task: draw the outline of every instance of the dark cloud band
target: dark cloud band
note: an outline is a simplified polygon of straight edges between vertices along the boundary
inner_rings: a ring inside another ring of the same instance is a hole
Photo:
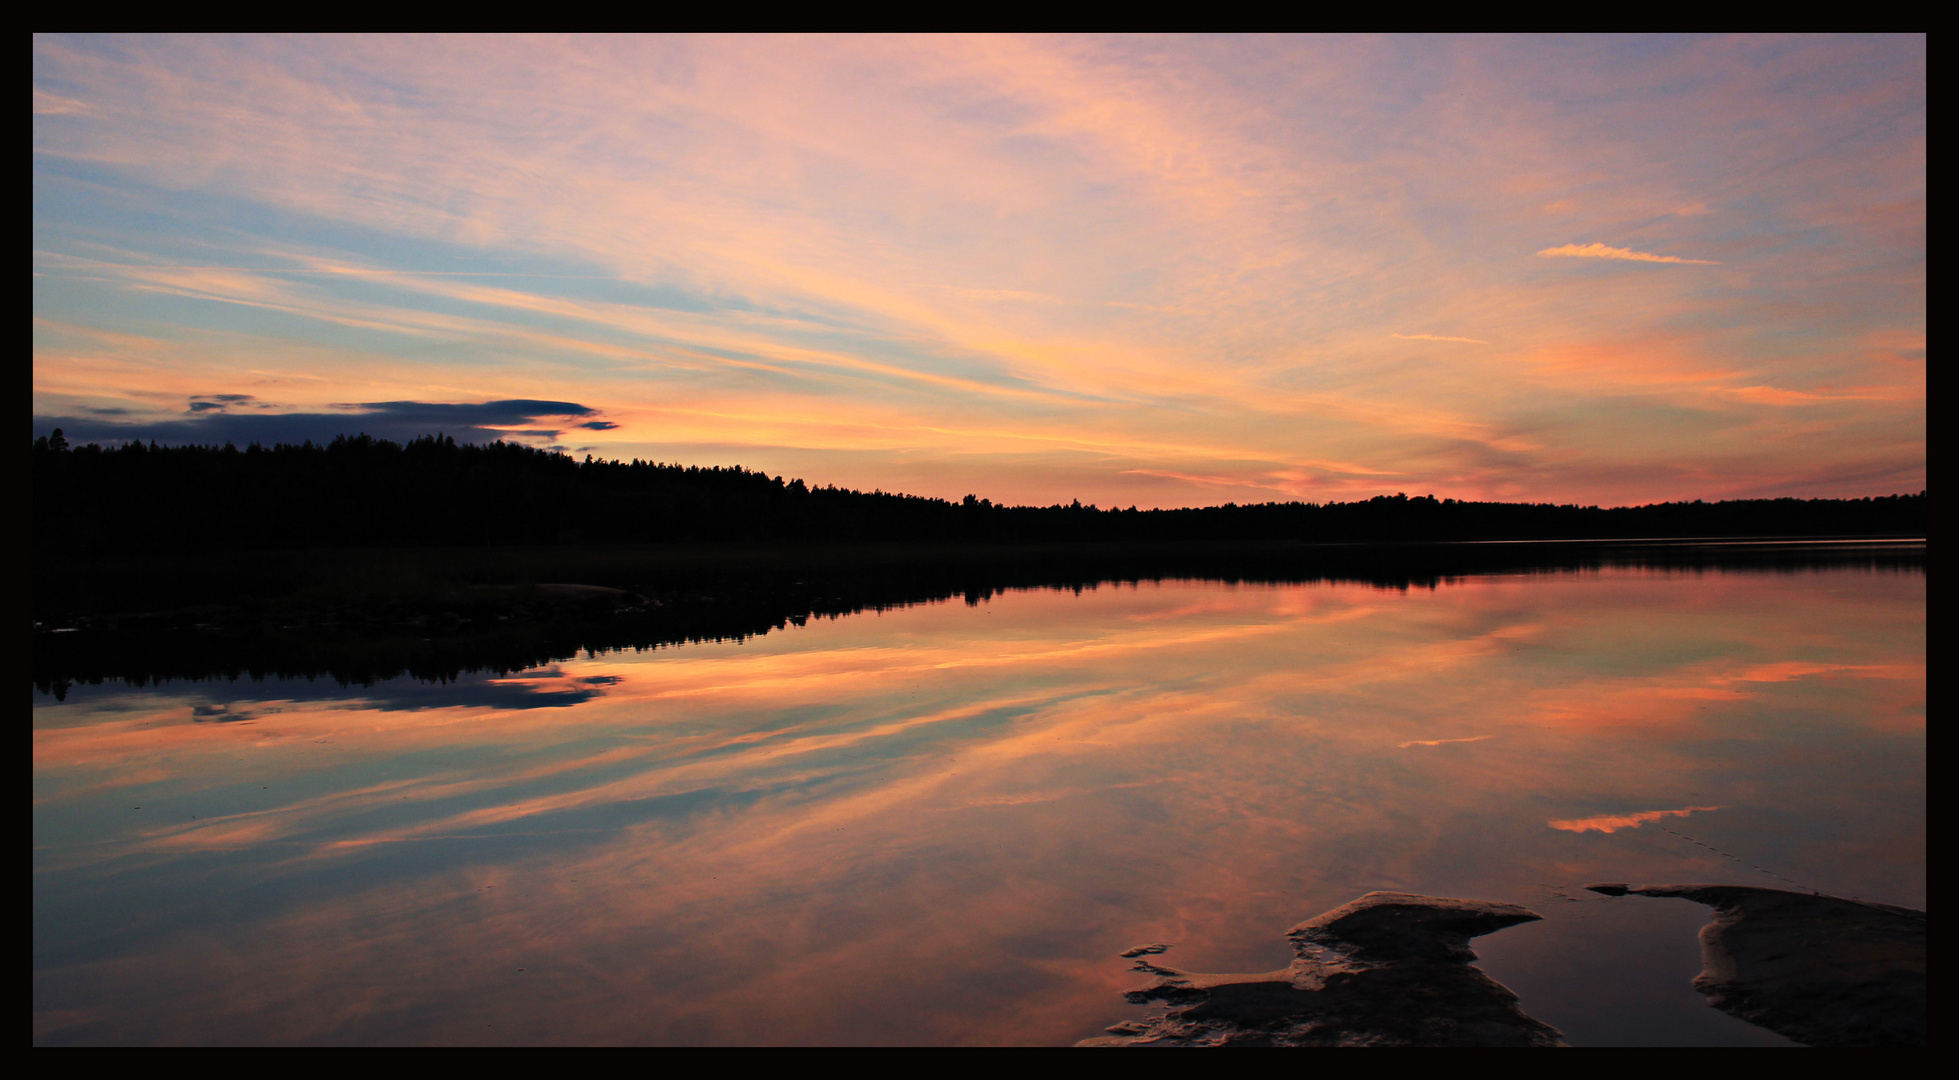
[[[60,427],[71,444],[153,441],[168,445],[323,442],[343,434],[362,434],[398,442],[440,432],[462,442],[491,442],[500,438],[559,439],[568,425],[552,426],[551,421],[596,416],[596,409],[573,402],[515,399],[476,403],[445,403],[398,401],[347,404],[328,412],[233,412],[230,406],[252,400],[248,395],[204,395],[190,401],[188,415],[176,420],[126,422],[104,418],[99,410],[89,410],[90,415],[33,417],[33,431],[38,437]],[[606,421],[586,420],[574,426],[585,429],[606,431],[618,425]]]

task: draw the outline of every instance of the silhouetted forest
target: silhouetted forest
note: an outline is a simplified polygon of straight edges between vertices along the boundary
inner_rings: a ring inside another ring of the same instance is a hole
[[[1922,534],[1928,525],[1925,493],[1844,500],[1732,500],[1618,508],[1464,501],[1395,495],[1348,503],[1287,502],[1144,511],[1087,506],[1004,506],[970,495],[961,501],[810,485],[741,468],[595,460],[505,443],[470,445],[433,435],[402,444],[360,436],[297,445],[68,447],[58,433],[33,441],[33,536],[37,558],[105,553],[297,548],[618,544],[709,542],[864,542],[1060,543],[1145,541],[1413,542],[1518,539]]]

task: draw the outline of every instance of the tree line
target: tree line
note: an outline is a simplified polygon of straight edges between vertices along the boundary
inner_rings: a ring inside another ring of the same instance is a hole
[[[325,547],[472,546],[605,543],[1214,541],[1411,542],[1463,540],[1922,534],[1927,524],[1926,493],[1834,500],[1774,499],[1678,502],[1619,508],[1539,503],[1477,502],[1400,494],[1350,502],[1275,502],[1145,511],[1088,505],[1006,506],[970,494],[961,501],[812,485],[747,469],[584,458],[510,443],[462,444],[440,434],[399,443],[364,436],[339,436],[329,443],[168,447],[133,441],[119,447],[69,446],[58,430],[33,442],[33,535],[37,557],[105,552]]]

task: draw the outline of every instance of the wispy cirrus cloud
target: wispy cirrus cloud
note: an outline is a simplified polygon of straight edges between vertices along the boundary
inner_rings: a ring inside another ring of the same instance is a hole
[[[1609,246],[1599,243],[1584,244],[1569,244],[1541,250],[1536,254],[1545,257],[1561,257],[1590,258],[1659,263],[1710,265],[1721,265],[1715,261],[1668,256]]]
[[[1390,337],[1401,340],[1452,342],[1483,344],[1490,344],[1486,340],[1467,337],[1434,335],[1430,334],[1412,334],[1390,333]]]
[[[1461,39],[1355,41],[1072,38],[71,38],[35,38],[35,415],[88,417],[143,410],[169,421],[195,391],[245,389],[309,414],[343,401],[575,400],[605,407],[601,453],[666,459],[710,444],[746,463],[842,484],[1011,501],[1185,506],[1274,485],[1272,497],[1388,494],[1407,486],[1455,497],[1617,502],[1718,496],[1733,489],[1867,495],[1845,468],[1922,488],[1923,352],[1862,348],[1863,340],[1921,341],[1923,326],[1923,41],[1820,38],[1772,46],[1746,38],[1587,43]],[[1547,256],[1698,265],[1695,228],[1718,205],[1723,237],[1748,236],[1753,289],[1737,293],[1699,273],[1551,274],[1532,256],[1551,211],[1567,235],[1614,236],[1657,251],[1568,243]],[[1310,463],[1351,462],[1336,485]],[[1681,338],[1664,356],[1646,346],[1656,332]],[[1386,333],[1385,325],[1489,332]]]

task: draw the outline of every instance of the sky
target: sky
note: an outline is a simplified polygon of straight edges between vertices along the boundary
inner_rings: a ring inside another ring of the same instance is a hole
[[[34,433],[62,426],[71,441],[277,442],[355,433],[501,438],[608,458],[742,465],[823,484],[1012,503],[1170,506],[1409,495],[1619,505],[1672,499],[1890,494],[1925,488],[1925,37],[1863,37],[34,37]]]

